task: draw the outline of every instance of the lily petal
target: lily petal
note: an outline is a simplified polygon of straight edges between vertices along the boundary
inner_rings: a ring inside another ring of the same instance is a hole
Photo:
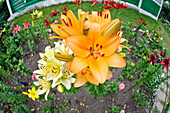
[[[99,57],[97,59],[92,56],[88,57],[88,64],[91,71],[98,82],[102,84],[103,83],[105,82],[107,77],[108,71],[108,67],[107,63],[103,58]]]
[[[107,79],[108,80],[112,78],[112,76],[113,72],[109,70],[108,72]]]
[[[86,75],[82,75],[80,71],[77,75],[76,79],[74,83],[74,87],[80,87],[84,85],[87,81]]]
[[[79,72],[83,69],[88,66],[87,63],[87,59],[83,58],[81,58],[75,57],[72,62],[70,68],[70,72],[74,73],[78,73]]]
[[[93,43],[97,38],[101,37],[100,28],[100,24],[94,23],[93,23],[90,28],[87,35],[90,39]]]
[[[126,60],[116,53],[115,53],[111,56],[103,58],[107,61],[108,66],[113,67],[118,67],[119,68],[127,66],[126,65]]]
[[[70,90],[71,86],[71,83],[69,79],[62,79],[61,82],[66,88],[68,90]]]
[[[90,53],[88,49],[91,47],[91,43],[90,45],[89,40],[87,36],[83,35],[79,36],[71,36],[66,38],[66,42],[69,47],[73,52],[75,55],[75,56],[82,57],[87,57]]]
[[[120,39],[122,39],[117,35],[116,34],[114,35],[100,37],[97,41],[96,39],[95,46],[97,44],[102,45],[102,49],[100,50],[101,54],[105,54],[105,56],[109,56],[113,54],[117,49],[120,43]]]
[[[99,83],[96,79],[92,73],[91,75],[87,75],[87,80],[91,83],[97,85],[99,85]]]
[[[78,31],[80,29],[80,25],[78,19],[77,18],[71,10],[69,10],[67,11],[67,15],[71,20],[72,24],[75,29],[76,27]]]

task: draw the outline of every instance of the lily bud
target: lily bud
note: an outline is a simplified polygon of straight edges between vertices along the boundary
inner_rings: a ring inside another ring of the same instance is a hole
[[[102,36],[111,35],[116,34],[119,30],[122,24],[122,21],[119,19],[115,19],[110,22],[110,23],[102,33]]]
[[[60,83],[57,87],[57,90],[62,93],[64,90],[61,84]]]
[[[67,62],[72,61],[74,57],[66,54],[62,54],[57,52],[55,52],[55,58],[61,61],[66,61]]]

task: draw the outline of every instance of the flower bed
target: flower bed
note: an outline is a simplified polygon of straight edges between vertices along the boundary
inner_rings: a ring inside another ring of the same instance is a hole
[[[103,7],[102,11],[93,11],[87,12],[83,11],[83,6],[79,10],[71,11],[68,6],[55,10],[46,17],[42,23],[43,12],[40,10],[33,11],[32,15],[32,19],[20,26],[13,22],[13,23],[6,25],[6,30],[2,31],[1,40],[1,51],[2,55],[1,62],[1,72],[4,77],[2,77],[1,86],[2,108],[4,111],[29,112],[56,112],[54,111],[63,112],[65,111],[70,112],[111,112],[115,113],[134,112],[132,113],[150,111],[153,103],[154,95],[160,84],[166,80],[169,76],[165,77],[161,76],[164,71],[162,69],[167,68],[167,73],[170,59],[166,57],[166,50],[161,43],[161,28],[150,31],[143,29],[147,24],[144,19],[139,19],[134,23],[126,23],[119,19],[115,19],[119,8],[125,8],[128,5],[105,1],[101,5]],[[113,7],[117,11],[112,20],[109,9]],[[79,5],[83,5],[80,1],[73,2],[78,9]],[[99,3],[94,0],[91,7]],[[76,18],[75,13],[78,11],[78,15]],[[5,72],[10,70],[10,74]]]

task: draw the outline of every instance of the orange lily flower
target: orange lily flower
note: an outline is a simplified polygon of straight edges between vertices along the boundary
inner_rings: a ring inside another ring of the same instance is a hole
[[[82,86],[88,81],[92,84],[99,85],[99,83],[95,78],[92,72],[90,70],[88,65],[87,67],[83,69],[79,72],[77,74],[76,81],[74,83],[74,87],[81,87]],[[113,72],[108,70],[108,72],[107,79],[111,79],[112,77]],[[67,69],[70,69],[70,66],[72,62],[69,62],[65,64]]]
[[[90,28],[86,37],[85,35],[70,36],[66,38],[66,42],[67,44],[73,52],[75,56],[73,60],[69,69],[72,73],[77,73],[78,75],[75,82],[74,86],[77,87],[78,87],[85,83],[83,82],[85,79],[85,78],[89,80],[88,77],[83,76],[81,73],[83,71],[84,73],[84,70],[89,70],[85,72],[88,74],[87,75],[93,74],[92,78],[90,79],[95,81],[95,80],[101,84],[105,82],[107,78],[109,72],[108,71],[108,66],[111,67],[122,67],[126,66],[126,60],[116,53],[115,52],[120,44],[121,39],[119,35],[116,34],[104,36],[101,36],[100,28],[101,30],[100,24],[94,23],[93,23]]]
[[[119,45],[118,48],[117,52],[121,52],[122,50],[122,48],[126,48],[130,51],[131,51],[128,47],[123,45]],[[122,31],[118,31],[117,36],[118,34],[121,38],[122,37],[123,32]],[[126,41],[128,42],[128,40],[124,38],[122,38],[121,39],[120,43],[122,43]]]
[[[50,26],[53,30],[53,31],[59,35],[60,36],[52,36],[48,39],[59,38],[60,38],[64,39],[69,36],[79,35],[83,35],[83,24],[85,20],[85,19],[89,12],[84,13],[80,21],[80,24],[79,21],[76,16],[75,16],[71,10],[69,10],[68,9],[67,14],[63,14],[61,15],[60,20],[62,24],[51,24]]]
[[[92,11],[92,14],[91,15],[87,15],[87,17],[85,17],[89,20],[85,21],[83,28],[86,29],[91,28],[89,27],[93,24],[91,23],[97,23],[101,25],[101,27],[103,27],[108,23],[111,21],[111,15],[109,10],[105,10],[102,12],[96,11]]]

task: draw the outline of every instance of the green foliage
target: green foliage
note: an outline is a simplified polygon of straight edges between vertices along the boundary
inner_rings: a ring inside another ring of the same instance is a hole
[[[146,107],[148,107],[150,105],[151,101],[152,100],[147,98],[148,96],[147,94],[146,96],[146,91],[136,92],[135,90],[135,94],[132,95],[132,98],[135,100],[139,101],[136,106],[137,108],[145,106]]]
[[[64,105],[60,104],[55,106],[57,107],[56,108],[52,108],[51,104],[50,104],[46,106],[41,107],[43,108],[42,111],[42,113],[54,113],[56,111],[62,113],[68,110],[69,109],[70,109],[67,105],[70,103],[68,102],[70,101],[66,100]]]
[[[10,16],[7,5],[6,0],[1,0],[0,3],[0,12],[1,10],[0,17],[0,30],[4,28],[2,27],[4,27],[6,22],[7,22],[7,20],[9,17]]]
[[[16,67],[18,72],[21,72],[22,75],[26,75],[31,71],[27,70],[27,68],[29,66],[25,65],[24,64],[23,59],[21,59],[23,60],[19,59],[19,64],[14,66]]]
[[[155,108],[152,109],[152,112],[155,113],[160,113],[156,105]]]
[[[118,107],[114,105],[114,106],[110,108],[110,112],[115,113],[121,113],[119,112],[123,109],[119,107]]]
[[[87,90],[88,91],[92,92],[90,94],[94,96],[96,98],[107,96],[108,92],[107,91],[107,82],[106,84],[107,80],[105,83],[101,84],[97,85],[99,86],[89,83],[90,82],[87,82],[85,87]]]
[[[108,84],[107,88],[108,86],[107,91],[111,92],[111,94],[116,93],[117,93],[118,89],[119,91],[119,86],[120,82],[116,82],[114,79],[114,82],[109,83],[111,84]]]
[[[129,61],[127,61],[127,63],[125,67],[124,66],[123,71],[122,75],[120,75],[121,77],[123,75],[124,76],[126,77],[124,78],[131,79],[133,78],[132,70],[133,71],[135,67],[131,65],[133,64]]]
[[[70,109],[68,106],[65,106],[69,104],[69,102],[70,101],[66,100],[64,105],[60,104],[61,105],[56,105],[57,110],[56,108],[55,111],[57,111],[61,113],[62,113]]]
[[[62,85],[64,90],[63,93],[66,93],[67,95],[72,94],[76,94],[74,93],[80,92],[78,91],[82,88],[80,87],[77,88],[72,85],[74,84],[71,84],[71,86],[70,90],[67,90],[64,85]]]
[[[34,41],[32,40],[33,41],[29,40],[28,41],[28,46],[31,52],[36,51]]]
[[[42,113],[53,113],[54,111],[54,110],[51,106],[51,104],[50,104],[46,106],[41,107],[44,109],[42,109]]]
[[[10,112],[12,111],[16,113],[19,112],[28,112],[29,110],[29,108],[23,103],[25,103],[27,98],[24,97],[26,96],[20,93],[16,93],[18,92],[17,90],[13,90],[13,88],[12,87],[7,85],[1,81],[0,82],[0,102],[4,108],[2,108]]]

